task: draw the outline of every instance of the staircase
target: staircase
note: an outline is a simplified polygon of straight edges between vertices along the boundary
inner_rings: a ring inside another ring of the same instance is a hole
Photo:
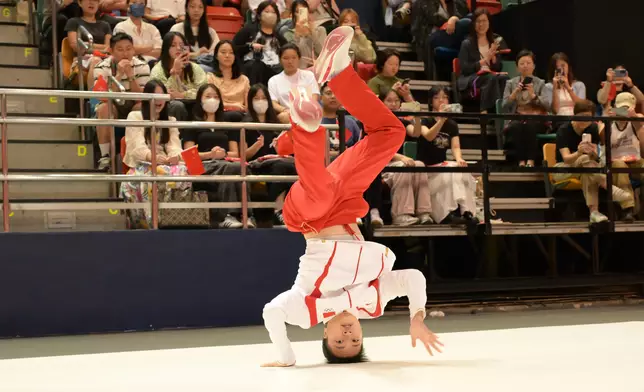
[[[112,184],[96,182],[49,182],[9,182],[9,196],[11,203],[10,226],[11,232],[66,231],[72,230],[85,231],[125,229],[125,218],[120,212],[105,210],[73,210],[73,201],[97,201],[110,200]],[[94,149],[90,140],[83,140],[78,125],[50,125],[8,124],[8,165],[10,174],[50,174],[54,173],[75,174],[99,173],[94,168]],[[26,24],[17,22],[17,7],[13,4],[0,2],[0,81],[0,88],[41,89],[53,89],[53,74],[51,69],[39,66],[39,50],[37,45],[30,44],[29,29]],[[7,117],[46,117],[69,118],[77,115],[65,113],[65,100],[54,96],[25,96],[7,95]],[[3,218],[0,213],[0,224]]]

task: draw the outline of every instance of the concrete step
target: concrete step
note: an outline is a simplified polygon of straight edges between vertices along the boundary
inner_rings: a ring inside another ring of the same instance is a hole
[[[409,85],[411,90],[429,91],[433,87],[450,87],[452,83],[448,82],[440,81],[417,80],[411,80]]]
[[[72,211],[12,211],[11,215],[9,219],[11,232],[54,232],[77,231],[103,231],[124,230],[126,226],[125,216],[119,211],[99,210],[93,211],[89,210]],[[0,228],[2,227],[3,221],[2,213],[0,216]]]
[[[0,43],[0,53],[3,53],[0,57],[0,65],[36,66],[39,66],[39,50],[37,46],[24,44]]]
[[[50,125],[45,127],[28,124],[8,124],[8,140],[60,140],[80,140],[80,128],[74,125]]]
[[[421,61],[402,61],[400,65],[400,71],[422,72],[424,71],[424,63]]]
[[[73,142],[68,142],[61,140],[59,144],[55,141],[41,142],[43,141],[10,141],[8,145],[8,150],[9,170],[14,169],[44,169],[48,170],[57,169],[64,169],[69,170],[73,169],[86,170],[94,168],[94,157],[92,144],[83,141]]]
[[[394,49],[401,53],[410,53],[414,51],[412,48],[411,44],[407,43],[389,42],[381,41],[377,41],[376,44],[379,50],[381,51],[385,49]]]
[[[7,109],[9,114],[40,114],[59,115],[65,113],[65,103],[64,98],[60,98],[55,96],[29,96],[7,95]]]
[[[17,22],[17,7],[14,5],[3,1],[0,5],[0,22]]]
[[[61,182],[47,181],[38,182],[34,181],[25,182],[11,181],[9,184],[9,198],[17,202],[20,199],[44,199],[48,200],[65,199],[104,199],[110,197],[110,188],[111,184],[107,182],[59,181]],[[20,174],[44,174],[35,170],[34,172],[20,172]],[[0,186],[0,195],[2,195],[2,190]]]
[[[7,43],[24,44],[28,44],[29,42],[27,25],[23,23],[7,22],[0,22],[0,42]]]
[[[51,88],[53,84],[51,69],[25,66],[14,66],[0,65],[0,86],[22,88]]]

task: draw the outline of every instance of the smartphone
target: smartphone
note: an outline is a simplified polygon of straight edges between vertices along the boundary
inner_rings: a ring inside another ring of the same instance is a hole
[[[627,77],[628,73],[626,69],[618,69],[614,70],[615,77],[621,77],[619,78]]]
[[[190,49],[190,48],[186,46],[182,46],[181,48],[181,52],[182,54],[186,54],[189,53]]]
[[[503,41],[503,37],[499,36],[500,37],[498,37],[493,41],[497,44],[499,44]]]
[[[612,110],[616,117],[627,117],[628,115],[628,110],[630,110],[626,107],[617,107],[619,108],[615,108]]]
[[[420,111],[420,104],[417,102],[405,102],[401,104],[400,110],[403,111],[416,112]]]
[[[525,86],[529,84],[532,84],[533,80],[533,78],[529,76],[528,76],[523,79],[522,83],[524,86],[524,90],[525,88]]]
[[[308,24],[309,15],[308,11],[310,11],[308,9],[303,7],[298,10],[298,21],[305,21],[305,24]]]
[[[410,78],[407,78],[403,80],[402,83],[403,85],[408,84],[409,84],[411,80]]]
[[[592,137],[591,134],[587,133],[583,133],[585,134],[582,134],[582,142],[589,143],[593,142],[592,141]]]

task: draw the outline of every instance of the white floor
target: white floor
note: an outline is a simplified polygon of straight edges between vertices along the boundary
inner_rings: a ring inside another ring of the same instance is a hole
[[[607,324],[448,333],[440,335],[445,344],[444,354],[430,358],[422,348],[411,349],[409,336],[367,338],[364,346],[372,362],[355,365],[324,365],[319,341],[294,343],[299,366],[287,369],[265,369],[257,367],[261,362],[273,359],[270,345],[227,346],[83,355],[73,355],[0,360],[0,392],[46,391],[210,391],[214,392],[251,391],[348,391],[352,392],[405,391],[465,391],[469,392],[504,391],[581,391],[586,392],[599,391],[644,392],[644,321]]]

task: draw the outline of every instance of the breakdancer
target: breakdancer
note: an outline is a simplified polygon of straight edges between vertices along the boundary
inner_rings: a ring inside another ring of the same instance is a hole
[[[392,271],[396,255],[382,244],[364,241],[356,224],[356,219],[366,214],[368,206],[362,195],[376,176],[392,158],[404,141],[405,129],[397,118],[387,109],[353,70],[348,52],[354,30],[347,26],[337,28],[328,35],[315,67],[316,78],[320,85],[327,82],[337,98],[349,112],[364,124],[367,137],[343,153],[326,168],[324,163],[326,130],[320,126],[322,111],[318,103],[312,99],[310,93],[295,89],[290,92],[292,128],[280,138],[289,142],[277,142],[278,154],[294,154],[299,180],[292,186],[283,208],[284,220],[289,230],[302,233],[306,240],[306,252],[300,259],[298,274],[291,289],[280,294],[264,307],[263,318],[277,354],[276,361],[261,365],[267,367],[286,367],[295,365],[296,359],[287,335],[286,323],[308,329],[321,322],[325,324],[322,345],[323,353],[329,363],[350,363],[364,361],[363,336],[359,319],[380,318],[387,302],[396,297],[407,296],[409,300],[411,341],[414,348],[418,339],[432,355],[432,349],[440,352],[441,341],[425,326],[426,285],[424,275],[416,269]]]

